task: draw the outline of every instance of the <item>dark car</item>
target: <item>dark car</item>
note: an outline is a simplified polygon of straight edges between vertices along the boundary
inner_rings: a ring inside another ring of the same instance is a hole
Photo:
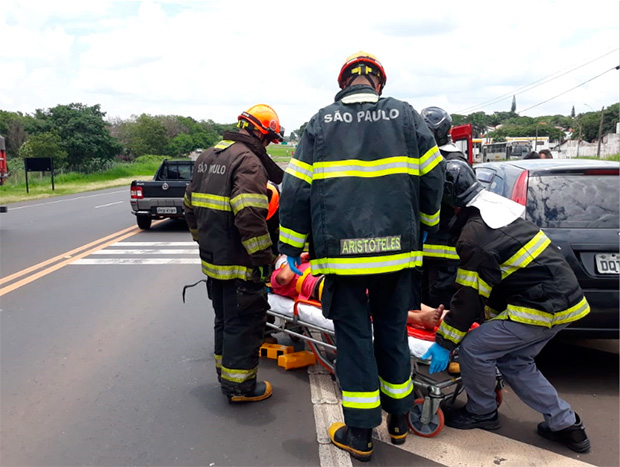
[[[619,338],[620,299],[619,288],[620,256],[619,252],[620,218],[620,163],[611,161],[542,159],[538,160],[519,160],[483,163],[477,164],[474,168],[478,180],[489,190],[526,206],[525,218],[539,226],[563,253],[574,272],[591,307],[589,315],[571,325],[564,332],[575,336],[597,338]]]

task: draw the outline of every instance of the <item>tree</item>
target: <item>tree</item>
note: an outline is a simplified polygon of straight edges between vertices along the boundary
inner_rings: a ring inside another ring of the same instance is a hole
[[[575,108],[573,104],[570,115],[572,118],[575,118]]]
[[[516,113],[517,104],[516,103],[516,97],[514,94],[513,97],[510,112],[512,113]]]
[[[166,154],[169,140],[166,134],[166,129],[159,118],[151,116],[147,114],[143,114],[136,118],[134,122],[128,125],[128,135],[129,141],[128,146],[129,150],[133,156],[137,157],[148,154],[162,155]]]
[[[67,164],[67,151],[63,148],[63,144],[61,138],[57,133],[50,131],[31,136],[19,149],[19,155],[21,158],[42,157],[51,157],[53,161],[53,165],[55,169],[64,168]]]
[[[198,147],[193,147],[195,146],[194,141],[191,135],[184,133],[178,135],[171,140],[168,147],[167,154],[176,157],[188,154]]]
[[[120,143],[110,135],[106,122],[104,121],[105,113],[101,111],[100,105],[88,106],[78,103],[74,103],[67,105],[61,105],[45,110],[37,109],[35,113],[36,124],[33,128],[33,132],[38,133],[54,132],[61,138],[63,148],[66,152],[68,167],[72,169],[82,169],[91,165],[94,160],[107,161],[113,159],[122,149]]]

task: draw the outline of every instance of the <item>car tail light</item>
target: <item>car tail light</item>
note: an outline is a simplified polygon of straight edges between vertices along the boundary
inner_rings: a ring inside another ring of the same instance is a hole
[[[529,171],[524,170],[520,175],[515,184],[511,195],[511,199],[516,202],[524,206],[528,205],[527,204],[527,199],[528,181]]]
[[[137,186],[131,188],[131,199],[143,199],[143,194],[142,187]]]
[[[618,169],[589,169],[584,171],[585,176],[586,175],[614,175],[618,176],[620,174],[620,170]]]

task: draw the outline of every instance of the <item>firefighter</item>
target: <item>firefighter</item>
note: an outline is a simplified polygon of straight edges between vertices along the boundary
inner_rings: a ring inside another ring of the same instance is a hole
[[[268,304],[265,284],[271,274],[275,257],[266,218],[269,212],[268,197],[268,180],[276,184],[282,183],[283,170],[268,156],[265,148],[272,142],[283,141],[283,132],[277,114],[271,107],[260,103],[241,113],[238,119],[239,132],[229,131],[224,133],[223,140],[200,155],[195,164],[191,182],[187,188],[184,201],[185,216],[192,236],[198,242],[203,273],[207,275],[207,290],[215,311],[214,330],[215,337],[214,354],[216,368],[222,391],[231,403],[260,401],[272,396],[272,387],[268,381],[257,382],[259,348],[263,341]]]
[[[454,160],[447,163],[446,183],[444,201],[457,210],[453,226],[455,232],[460,232],[456,246],[460,261],[457,279],[459,287],[451,302],[449,311],[437,331],[436,341],[423,358],[432,358],[430,373],[445,370],[451,352],[457,345],[463,383],[468,396],[467,405],[446,418],[446,425],[459,429],[496,429],[500,427],[495,391],[496,367],[522,401],[543,415],[544,419],[538,426],[538,433],[543,437],[560,442],[577,452],[587,452],[591,444],[579,417],[537,368],[534,359],[545,345],[561,330],[589,313],[590,308],[572,270],[559,250],[538,227],[521,217],[524,206],[483,189],[470,166],[465,162]],[[485,313],[489,319],[477,328],[467,332],[473,322]]]
[[[364,462],[370,459],[373,449],[371,438],[372,428],[382,424],[382,407],[388,414],[388,428],[393,444],[403,444],[407,433],[406,414],[414,400],[406,327],[408,310],[419,308],[421,252],[421,230],[437,229],[444,177],[444,163],[432,136],[419,114],[408,103],[392,98],[380,98],[386,79],[384,68],[374,55],[363,52],[350,55],[342,67],[338,79],[341,90],[335,97],[335,102],[322,109],[310,119],[284,177],[280,207],[280,252],[288,256],[288,263],[296,274],[304,244],[308,241],[312,275],[325,274],[322,299],[323,314],[334,322],[338,352],[336,371],[342,391],[342,404],[346,424],[334,423],[328,428],[332,443]]]
[[[454,214],[454,208],[442,203],[438,232],[429,234],[424,243],[423,249],[424,259],[423,263],[422,296],[422,302],[434,308],[442,305],[449,306],[452,296],[456,290],[456,280],[458,265],[458,257],[455,246],[456,238],[450,234],[448,225]],[[456,146],[451,140],[450,131],[452,124],[451,116],[444,110],[438,107],[427,107],[421,111],[421,115],[434,136],[440,151],[446,161],[458,159],[467,162],[467,158]]]

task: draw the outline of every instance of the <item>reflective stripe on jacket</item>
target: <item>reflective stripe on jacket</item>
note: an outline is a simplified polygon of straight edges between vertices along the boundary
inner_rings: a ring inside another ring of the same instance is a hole
[[[268,208],[267,185],[267,172],[256,152],[265,149],[254,137],[235,132],[225,132],[224,140],[201,154],[195,164],[191,182],[187,186],[184,202],[185,216],[193,236],[198,239],[203,272],[211,278],[223,280],[239,279],[252,280],[255,274],[254,267],[271,263],[273,258],[272,243],[267,226],[266,219]]]
[[[468,208],[469,217],[457,242],[457,251],[460,258],[460,263],[456,281],[459,287],[451,302],[450,310],[437,331],[437,343],[448,349],[452,349],[462,340],[473,322],[483,320],[486,311],[487,318],[507,319],[525,324],[549,327],[578,320],[589,313],[590,308],[575,275],[564,257],[541,230],[531,222],[519,218],[507,226],[497,229],[490,229],[484,222],[476,208]]]
[[[430,132],[417,112],[407,103],[391,98],[381,98],[368,86],[356,85],[340,92],[333,104],[320,110],[308,123],[294,157],[290,162],[284,177],[280,207],[279,252],[292,256],[300,255],[306,242],[310,243],[312,274],[360,275],[386,273],[420,266],[422,262],[419,237],[421,223],[430,231],[436,230],[439,224],[440,204],[443,191],[445,164]]]

